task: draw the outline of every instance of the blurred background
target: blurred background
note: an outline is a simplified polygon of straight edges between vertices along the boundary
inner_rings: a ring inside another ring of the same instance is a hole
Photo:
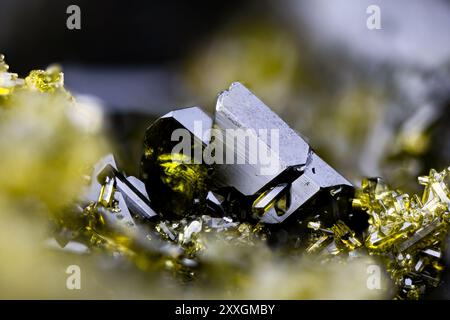
[[[213,112],[216,95],[234,81],[243,82],[293,127],[303,134],[324,158],[354,181],[362,176],[381,175],[400,187],[415,188],[415,176],[427,172],[430,167],[441,168],[449,163],[450,152],[449,119],[450,2],[442,0],[403,0],[389,1],[341,0],[227,1],[206,3],[165,1],[144,3],[130,0],[125,6],[119,2],[0,0],[0,51],[4,53],[13,71],[23,75],[33,68],[44,68],[55,61],[63,66],[67,88],[76,94],[90,95],[99,99],[109,119],[107,123],[121,162],[130,170],[136,171],[143,132],[152,119],[178,107],[200,105]],[[66,9],[71,3],[81,7],[81,30],[67,30],[66,25]],[[365,24],[369,15],[366,10],[373,3],[381,8],[381,30],[369,30]],[[120,143],[131,138],[136,144]]]
[[[450,164],[450,0],[294,0],[272,1],[268,0],[188,1],[132,1],[122,2],[102,1],[0,0],[0,52],[5,55],[11,71],[23,77],[31,70],[57,63],[63,67],[66,87],[77,97],[89,99],[101,107],[105,117],[104,130],[120,166],[131,175],[137,175],[145,130],[154,119],[176,108],[198,105],[213,113],[217,94],[235,81],[242,82],[293,127],[302,134],[325,160],[356,184],[365,176],[382,176],[392,185],[409,192],[419,191],[416,176],[428,173],[430,168],[442,169]],[[66,29],[67,6],[77,4],[81,10],[81,30]],[[374,4],[381,8],[381,30],[369,30],[365,24],[369,16],[365,9]]]

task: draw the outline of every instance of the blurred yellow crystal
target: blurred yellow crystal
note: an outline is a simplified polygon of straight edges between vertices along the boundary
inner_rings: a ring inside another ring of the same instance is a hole
[[[2,263],[0,270],[0,297],[5,298],[17,297],[21,298],[40,297],[67,297],[57,276],[67,261],[60,257],[62,267],[43,244],[51,236],[48,228],[49,220],[63,224],[66,229],[76,231],[83,226],[75,221],[62,219],[63,213],[78,197],[85,184],[83,177],[84,170],[90,167],[105,151],[105,140],[98,131],[93,132],[85,129],[80,121],[76,122],[72,117],[80,109],[74,107],[77,103],[64,88],[62,73],[50,69],[46,71],[31,71],[27,82],[16,74],[10,72],[3,55],[0,55],[0,227],[2,231],[0,237],[0,259]],[[31,274],[29,266],[34,266]]]
[[[18,75],[14,73],[9,73],[8,71],[9,67],[6,63],[2,54],[0,54],[0,98],[9,95],[13,91],[16,86],[23,84],[23,80],[18,78]]]
[[[25,78],[25,82],[29,89],[37,90],[41,92],[53,92],[58,89],[62,89],[64,86],[64,77],[61,71],[59,66],[53,65],[55,66],[51,66],[45,70],[35,70],[31,71],[27,77]]]

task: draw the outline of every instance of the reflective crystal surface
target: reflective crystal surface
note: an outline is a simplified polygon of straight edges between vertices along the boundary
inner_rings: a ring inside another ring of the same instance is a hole
[[[321,159],[312,149],[306,141],[251,92],[241,84],[236,82],[232,84],[228,90],[221,93],[217,101],[215,119],[215,127],[221,130],[223,139],[216,139],[215,144],[223,144],[227,159],[230,153],[235,160],[233,164],[225,163],[216,165],[216,177],[215,181],[219,187],[232,187],[244,196],[252,198],[252,209],[263,222],[273,224],[282,222],[295,213],[304,208],[317,197],[322,197],[322,202],[332,208],[334,202],[346,202],[353,191],[353,185]],[[322,213],[325,219],[332,222],[340,218],[346,219],[345,213],[323,209]],[[229,140],[227,134],[231,129],[237,138],[233,141]],[[251,144],[256,145],[255,149],[251,149]]]
[[[168,215],[176,215],[181,216],[186,214],[198,204],[204,201],[208,191],[207,184],[210,169],[201,162],[201,158],[196,160],[198,154],[202,155],[203,148],[210,141],[206,131],[212,127],[212,119],[198,107],[192,107],[171,112],[160,118],[147,129],[144,140],[144,150],[141,162],[141,177],[145,184],[150,198],[156,209]],[[188,148],[182,152],[174,152],[174,147],[181,142],[179,136],[172,140],[172,135],[177,129],[181,129],[183,133],[188,133]],[[195,131],[196,121],[202,129]]]

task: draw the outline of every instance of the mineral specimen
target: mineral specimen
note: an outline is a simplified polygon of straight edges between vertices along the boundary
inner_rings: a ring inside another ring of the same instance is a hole
[[[172,111],[154,122],[145,133],[140,178],[129,176],[119,168],[112,154],[103,157],[85,177],[87,182],[74,203],[73,192],[63,190],[82,170],[63,175],[52,175],[55,163],[65,168],[72,158],[79,155],[81,130],[75,130],[72,140],[58,140],[63,132],[66,139],[66,113],[61,114],[52,124],[52,142],[57,143],[51,158],[63,156],[59,162],[51,162],[51,170],[41,163],[53,160],[40,153],[41,161],[25,172],[31,184],[20,175],[26,166],[15,172],[4,172],[8,179],[1,179],[2,197],[11,197],[20,209],[32,198],[37,199],[50,211],[52,241],[45,241],[67,253],[89,255],[101,253],[115,261],[108,269],[125,260],[148,275],[150,271],[167,271],[185,287],[186,282],[204,283],[199,292],[213,284],[231,296],[247,285],[247,291],[253,295],[261,296],[260,288],[276,288],[283,282],[281,293],[292,283],[310,282],[310,290],[323,280],[313,271],[321,266],[331,266],[325,274],[327,291],[337,264],[353,276],[352,262],[381,263],[396,286],[394,297],[401,299],[418,299],[442,282],[448,284],[449,243],[448,228],[450,213],[449,167],[441,172],[431,170],[428,176],[419,177],[419,182],[425,187],[422,198],[392,189],[380,178],[363,179],[361,188],[355,188],[317,155],[306,141],[241,84],[236,83],[219,95],[214,119],[197,107]],[[31,94],[27,104],[47,107],[50,98],[69,106],[76,102],[64,88],[63,75],[58,68],[32,71],[24,80],[8,71],[8,67],[0,55],[0,111],[9,117],[21,93]],[[2,160],[5,168],[15,168],[12,162],[28,163],[31,147],[21,148],[18,157],[9,156],[18,147],[4,140],[7,134],[3,134],[0,146],[8,161]],[[42,192],[43,175],[52,192]],[[301,275],[299,264],[308,265],[306,274]],[[23,121],[22,125],[28,128],[34,121]],[[1,124],[9,124],[6,116]],[[37,112],[35,107],[27,112]]]
[[[230,208],[232,202],[245,216],[253,216],[265,223],[272,224],[281,223],[296,212],[304,209],[319,197],[326,208],[321,208],[322,219],[328,223],[348,218],[345,206],[353,192],[353,186],[320,158],[314,152],[301,136],[293,130],[255,96],[242,85],[235,82],[229,90],[220,94],[217,103],[214,125],[211,119],[197,107],[175,111],[163,116],[147,130],[142,161],[142,178],[146,183],[150,196],[155,198],[155,205],[163,211],[181,214],[195,203],[203,203],[207,194],[206,182],[208,177],[207,170],[209,164],[214,171],[211,187],[216,194],[229,200],[222,206]],[[188,154],[173,152],[175,146],[173,133],[180,128],[188,130],[195,139],[188,145]],[[196,121],[200,122],[200,131],[196,129]],[[272,136],[270,138],[265,135],[270,131]]]

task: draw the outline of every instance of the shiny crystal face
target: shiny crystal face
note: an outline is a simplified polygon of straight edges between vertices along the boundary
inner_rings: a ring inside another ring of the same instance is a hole
[[[300,135],[291,128],[267,106],[240,83],[233,83],[228,90],[221,93],[217,101],[215,119],[215,126],[226,135],[230,130],[243,131],[247,132],[251,140],[263,147],[257,151],[268,155],[267,161],[245,162],[252,157],[248,153],[248,146],[244,144],[239,145],[234,149],[230,150],[228,140],[225,144],[227,152],[232,152],[237,159],[241,159],[241,164],[216,164],[216,183],[217,187],[233,188],[238,191],[241,195],[250,199],[251,205],[250,211],[263,222],[269,224],[278,224],[291,217],[294,221],[300,210],[306,215],[306,208],[319,197],[322,199],[322,205],[329,206],[328,210],[316,207],[315,214],[321,214],[323,219],[333,222],[340,214],[333,215],[332,207],[338,207],[337,202],[346,202],[354,189],[352,185],[318,156]],[[264,135],[268,131],[272,132],[278,139]],[[346,213],[340,217],[345,219]],[[266,165],[271,167],[268,171]],[[332,197],[323,196],[324,194]]]
[[[194,161],[195,148],[204,149],[203,137],[196,137],[193,130],[194,121],[201,121],[206,129],[211,126],[211,120],[199,107],[193,107],[172,112],[160,118],[147,129],[144,140],[144,150],[141,162],[141,176],[146,186],[149,196],[156,209],[170,216],[183,216],[196,207],[200,202],[204,202],[208,191],[207,183],[211,171],[208,166]],[[178,141],[172,141],[171,136],[178,129],[185,129],[191,140],[188,147],[192,154],[173,152]]]

